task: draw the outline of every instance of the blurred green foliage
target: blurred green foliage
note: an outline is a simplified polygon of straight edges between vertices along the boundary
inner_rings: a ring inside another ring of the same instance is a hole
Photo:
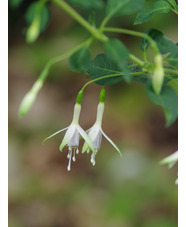
[[[101,148],[96,158],[96,166],[92,168],[89,154],[78,154],[77,161],[73,164],[71,173],[66,171],[67,161],[66,156],[68,152],[59,153],[58,147],[63,135],[60,135],[45,145],[41,145],[42,140],[50,133],[68,125],[71,120],[75,96],[84,83],[89,81],[77,73],[69,71],[68,59],[57,64],[52,68],[49,76],[31,112],[20,121],[17,117],[18,107],[23,96],[31,86],[46,62],[51,58],[65,52],[78,44],[88,37],[88,33],[55,6],[51,6],[51,20],[47,29],[41,35],[36,43],[27,45],[23,35],[25,26],[24,17],[29,4],[23,0],[16,8],[10,8],[9,21],[10,30],[9,37],[9,227],[90,227],[94,226],[121,227],[177,227],[177,185],[173,184],[177,176],[176,166],[172,169],[168,170],[166,166],[161,166],[157,163],[163,158],[177,149],[177,121],[169,128],[164,128],[165,122],[161,109],[150,101],[146,95],[144,85],[134,81],[129,85],[124,81],[111,87],[106,87],[107,94],[103,128],[123,152],[122,160],[111,146],[104,140]],[[173,13],[154,16],[151,20],[141,25],[136,25],[137,29],[145,31],[150,27],[161,30],[176,43],[177,41],[177,19]],[[81,123],[83,128],[88,128],[95,119],[96,109],[100,87],[93,84],[86,92],[82,105]],[[113,37],[122,40],[131,51],[138,56],[143,56],[143,51],[139,52],[140,39],[129,37],[125,35],[113,35]],[[111,24],[130,28],[136,15],[129,17],[125,16],[115,19]],[[103,53],[103,48],[96,43],[90,48],[94,58],[99,53]],[[97,23],[102,19],[101,10],[96,17]],[[87,15],[87,10],[81,12]],[[151,54],[151,48],[147,53]]]

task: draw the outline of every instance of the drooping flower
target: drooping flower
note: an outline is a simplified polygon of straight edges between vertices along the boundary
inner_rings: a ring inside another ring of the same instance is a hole
[[[168,164],[168,168],[172,168],[176,163],[178,160],[178,149],[177,151],[170,155],[165,158],[158,163],[161,164]],[[178,184],[178,177],[175,182],[175,184]]]
[[[121,153],[119,149],[109,137],[103,132],[102,127],[102,121],[104,110],[104,102],[100,102],[98,105],[97,110],[97,116],[96,120],[94,124],[89,130],[88,135],[90,138],[93,144],[95,151],[96,152],[92,152],[91,156],[91,160],[90,160],[93,165],[95,165],[95,155],[98,151],[100,148],[102,139],[102,135],[108,140],[119,153],[121,156]],[[85,142],[82,149],[82,153],[84,153],[86,150],[88,154],[90,150],[90,148],[89,144],[85,141]]]
[[[78,154],[79,152],[78,148],[79,144],[79,135],[81,135],[88,145],[93,152],[95,152],[93,144],[86,132],[80,127],[79,122],[79,118],[81,109],[81,105],[77,103],[76,103],[74,107],[74,112],[73,119],[70,125],[66,128],[62,129],[58,131],[46,138],[43,142],[44,142],[57,134],[65,130],[67,130],[63,139],[60,145],[59,150],[62,151],[62,150],[67,144],[68,148],[68,152],[67,157],[69,160],[68,164],[67,169],[69,172],[71,169],[71,160],[75,161],[75,153]]]

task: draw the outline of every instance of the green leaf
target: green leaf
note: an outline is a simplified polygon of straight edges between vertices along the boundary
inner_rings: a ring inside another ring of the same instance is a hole
[[[151,80],[152,82],[152,78],[150,77],[148,76],[150,75],[143,73],[145,74],[133,75],[132,74],[132,79],[136,81],[137,82],[144,84],[146,84],[150,82]],[[128,63],[128,67],[131,73],[142,72],[142,71],[141,67],[137,65],[134,63]]]
[[[170,40],[166,38],[166,36],[160,31],[156,29],[149,29],[144,32],[144,33],[151,37],[157,44],[161,53],[161,54],[165,54],[171,52],[177,52],[178,50],[178,48],[176,44]],[[143,38],[141,42],[140,46],[143,51],[146,50],[149,45],[149,41],[147,39]]]
[[[145,7],[138,13],[134,22],[134,25],[140,24],[145,22],[151,19],[155,14],[162,13],[168,13],[171,9],[171,5],[165,0],[166,1],[160,0],[158,1],[157,1],[150,7]]]
[[[169,2],[174,8],[174,10],[177,6],[177,4],[175,0],[167,0],[167,2]]]
[[[160,94],[158,95],[154,93],[152,86],[147,85],[146,90],[148,96],[155,104],[160,105],[163,109],[166,120],[166,126],[170,126],[177,118],[178,112],[178,98],[177,94],[174,89],[169,86],[163,86],[163,87]]]
[[[40,33],[44,31],[48,24],[50,17],[50,13],[47,6],[45,5],[43,5],[41,9],[41,11],[39,16],[40,24],[39,22],[40,28]],[[37,6],[37,2],[35,2],[31,4],[28,9],[25,15],[25,19],[29,27],[33,21],[35,17],[36,8]]]
[[[165,54],[170,53],[170,54],[166,59],[171,65],[176,66],[177,66],[178,56],[178,48],[177,44],[176,44],[172,41],[166,38],[166,37],[161,31],[154,29],[147,29],[149,30],[145,31],[145,34],[149,35],[157,44],[159,49],[161,53],[161,54]],[[149,45],[149,41],[146,39],[142,39],[140,46],[143,51],[146,50]]]
[[[178,93],[178,78],[176,78],[171,80],[166,84],[171,87]]]
[[[115,62],[118,66],[121,72],[123,72],[125,79],[128,83],[130,80],[130,76],[128,68],[126,61],[126,58],[127,60],[129,56],[129,52],[122,42],[116,39],[109,39],[108,41],[104,43],[104,47],[106,55],[111,59],[111,61]]]
[[[169,55],[165,58],[169,63],[169,64],[173,66],[178,67],[178,45],[176,51],[174,51]]]
[[[144,6],[144,4],[145,0],[108,0],[108,2],[106,10],[106,15],[110,17],[118,16],[123,15],[128,15],[134,13]]]
[[[16,8],[19,7],[19,6],[22,2],[24,0],[10,0],[8,1],[10,5],[12,8]]]
[[[95,58],[89,65],[87,68],[87,72],[88,72],[92,80],[95,79],[105,76],[109,75],[118,74],[122,73],[119,68],[117,64],[111,60],[108,56],[103,53],[104,54],[98,54]],[[102,85],[112,85],[118,83],[123,80],[123,76],[118,76],[109,78],[105,79],[102,79],[98,81],[94,82],[97,84]]]
[[[73,5],[78,6],[84,9],[102,9],[105,5],[104,1],[102,0],[86,0],[88,1],[84,0],[68,0],[69,3]]]
[[[91,53],[88,48],[82,48],[71,56],[69,62],[70,69],[73,71],[80,72],[80,73],[84,71],[87,67],[91,61],[92,59]]]

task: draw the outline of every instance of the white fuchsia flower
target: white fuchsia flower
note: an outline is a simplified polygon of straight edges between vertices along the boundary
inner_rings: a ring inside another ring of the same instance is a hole
[[[119,153],[121,156],[121,153],[119,149],[109,137],[103,132],[102,127],[102,121],[104,109],[104,104],[105,103],[101,102],[98,104],[97,111],[97,116],[96,121],[92,127],[87,131],[89,131],[88,135],[90,138],[93,144],[95,150],[95,154],[94,151],[91,156],[91,160],[90,160],[93,165],[95,165],[95,155],[98,151],[101,145],[102,137],[102,135],[108,140]],[[90,150],[90,148],[89,144],[85,141],[85,142],[82,149],[82,153],[84,153],[86,150],[88,154]]]
[[[95,152],[93,144],[91,140],[85,131],[80,127],[79,122],[79,118],[81,109],[81,105],[77,103],[76,103],[74,107],[74,113],[72,123],[66,128],[60,130],[56,132],[50,136],[46,138],[43,142],[44,142],[57,134],[65,130],[67,130],[63,139],[60,145],[59,150],[62,151],[62,150],[67,144],[68,148],[68,152],[67,157],[69,160],[68,167],[67,165],[67,170],[70,171],[71,169],[71,158],[74,162],[75,160],[75,153],[78,154],[79,152],[78,148],[79,144],[79,135],[81,135],[88,145],[93,152]]]
[[[178,149],[177,151],[170,155],[165,158],[158,163],[161,164],[168,164],[168,168],[172,168],[176,163],[178,160]],[[175,184],[178,184],[178,179],[176,179]]]

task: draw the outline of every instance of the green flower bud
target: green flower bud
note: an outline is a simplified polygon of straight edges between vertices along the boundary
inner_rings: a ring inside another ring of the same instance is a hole
[[[26,36],[26,41],[29,43],[33,43],[38,38],[40,30],[40,23],[39,18],[37,19],[35,19],[30,26],[27,31]]]
[[[164,71],[162,63],[162,56],[160,55],[156,55],[154,61],[155,59],[155,67],[152,78],[152,85],[154,90],[156,94],[160,94],[164,79]]]
[[[36,82],[31,89],[25,96],[22,101],[19,109],[19,117],[23,117],[29,110],[31,107],[36,97],[38,92],[41,88],[43,84],[41,81],[36,81]]]

